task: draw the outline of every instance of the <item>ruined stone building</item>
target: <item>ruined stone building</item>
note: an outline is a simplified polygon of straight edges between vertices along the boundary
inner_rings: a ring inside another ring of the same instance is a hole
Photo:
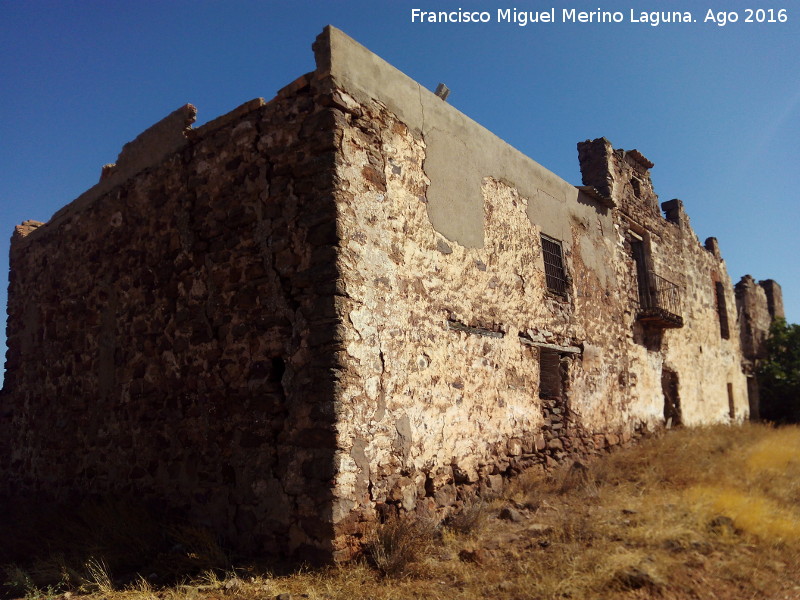
[[[466,493],[498,491],[507,475],[533,463],[553,463],[569,455],[595,453],[662,426],[742,421],[750,411],[741,339],[762,340],[769,317],[762,314],[744,319],[750,337],[741,338],[736,297],[714,237],[700,244],[679,199],[659,204],[649,176],[653,164],[640,151],[615,149],[604,137],[577,144],[583,184],[576,187],[551,173],[331,26],[315,42],[316,69],[283,88],[272,101],[254,100],[194,130],[194,107],[182,107],[124,147],[116,164],[105,166],[100,182],[45,223],[29,221],[17,227],[11,244],[7,368],[2,400],[2,490],[63,497],[79,492],[134,495],[184,509],[240,549],[339,559],[353,555],[366,528],[384,510],[448,510]],[[774,282],[754,293],[777,298]]]
[[[755,376],[758,362],[767,357],[767,340],[770,326],[776,318],[785,318],[781,287],[773,280],[764,280],[757,282],[750,275],[746,275],[734,286],[739,325],[741,346],[743,358],[742,367],[747,379],[750,419],[760,419],[760,402],[758,385]]]

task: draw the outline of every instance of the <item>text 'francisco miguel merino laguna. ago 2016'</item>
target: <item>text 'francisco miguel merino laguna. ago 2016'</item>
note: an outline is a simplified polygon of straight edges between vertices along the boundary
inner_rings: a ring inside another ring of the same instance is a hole
[[[513,8],[499,8],[495,11],[470,11],[459,9],[452,11],[427,11],[414,7],[411,11],[411,22],[416,23],[506,23],[524,26],[531,24],[571,23],[639,23],[654,26],[665,24],[698,23],[709,23],[721,26],[736,22],[749,23],[784,23],[788,21],[788,12],[784,9],[745,9],[741,15],[736,11],[715,11],[711,9],[706,10],[702,19],[698,19],[691,11],[653,11],[630,9],[627,13],[620,11],[608,11],[599,9],[592,11],[581,11],[574,8],[552,8],[540,11],[524,11]]]

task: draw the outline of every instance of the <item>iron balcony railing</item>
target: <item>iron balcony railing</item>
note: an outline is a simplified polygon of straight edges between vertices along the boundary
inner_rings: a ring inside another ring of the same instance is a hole
[[[680,286],[664,278],[652,271],[646,271],[646,282],[639,282],[639,308],[637,319],[653,325],[668,328],[677,328],[683,326],[683,319],[681,315],[681,303]]]

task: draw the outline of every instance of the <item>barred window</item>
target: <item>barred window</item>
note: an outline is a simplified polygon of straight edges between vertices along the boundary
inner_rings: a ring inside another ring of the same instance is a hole
[[[566,295],[568,290],[563,258],[561,243],[557,241],[542,235],[541,239],[546,280],[546,284],[549,291],[562,295]]]

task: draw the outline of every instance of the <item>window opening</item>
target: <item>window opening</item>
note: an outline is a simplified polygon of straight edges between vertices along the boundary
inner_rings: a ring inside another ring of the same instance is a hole
[[[562,379],[560,363],[560,355],[558,351],[546,348],[540,348],[540,370],[539,393],[540,398],[561,399],[562,393]]]
[[[735,419],[735,405],[734,400],[733,387],[732,383],[727,383],[727,387],[729,410],[729,416],[731,420]]]
[[[635,198],[641,198],[642,193],[640,181],[634,177],[630,179],[630,183],[632,187]]]
[[[678,387],[679,387],[678,373],[665,367],[662,370],[661,382],[664,399],[664,417],[667,428],[681,425],[682,418],[681,411]]]
[[[650,308],[652,304],[651,299],[650,288],[645,248],[643,240],[637,236],[632,235],[630,239],[632,256],[636,265],[637,289],[640,307],[645,308]]]
[[[565,270],[561,243],[557,241],[542,235],[541,239],[546,280],[546,284],[549,291],[566,296],[568,288]]]
[[[716,305],[720,328],[720,334],[723,339],[730,339],[728,315],[723,283],[717,281],[715,284],[715,289]]]
[[[630,230],[628,237],[631,255],[634,262],[637,298],[639,306],[636,319],[651,327],[662,328],[679,328],[683,326],[683,319],[680,315],[680,289],[678,285],[651,270],[650,265],[650,256],[649,241]]]
[[[268,380],[274,383],[280,384],[286,369],[285,361],[280,357],[273,357],[270,362],[270,370]]]

